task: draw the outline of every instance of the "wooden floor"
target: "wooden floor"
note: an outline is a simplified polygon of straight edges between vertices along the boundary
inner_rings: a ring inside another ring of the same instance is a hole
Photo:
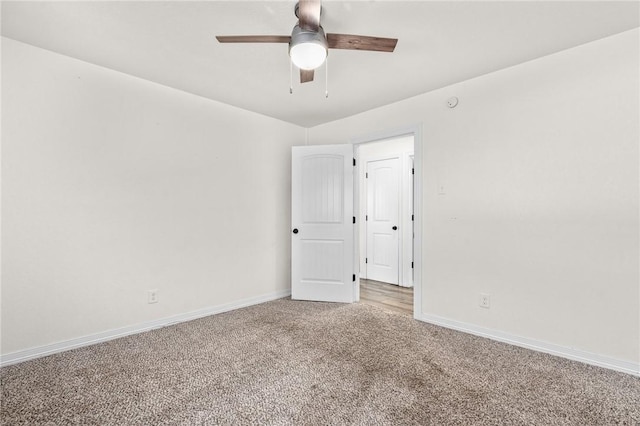
[[[402,287],[395,285],[370,280],[360,279],[360,303],[362,303],[380,307],[386,310],[406,315],[413,317],[413,288]]]

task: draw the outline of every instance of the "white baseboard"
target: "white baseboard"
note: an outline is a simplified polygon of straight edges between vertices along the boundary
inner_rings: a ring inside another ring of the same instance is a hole
[[[509,344],[589,364],[629,374],[640,377],[640,363],[635,363],[604,356],[597,354],[550,343],[522,337],[492,329],[481,327],[471,324],[448,319],[434,315],[423,314],[415,318],[425,322],[444,327]]]
[[[6,354],[0,357],[0,367],[6,366],[49,355],[118,338],[200,318],[233,310],[266,302],[290,296],[291,290],[285,290],[215,306],[142,323],[98,333],[52,344]]]

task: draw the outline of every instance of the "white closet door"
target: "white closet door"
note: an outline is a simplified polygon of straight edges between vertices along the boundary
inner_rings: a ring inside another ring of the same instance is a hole
[[[399,281],[399,221],[400,165],[400,158],[398,158],[367,162],[367,168],[368,178],[366,179],[367,187],[367,279],[389,283],[398,285]]]

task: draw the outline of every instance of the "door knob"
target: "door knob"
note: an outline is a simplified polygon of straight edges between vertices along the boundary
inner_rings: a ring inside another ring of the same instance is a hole
[[[292,232],[295,234],[296,234],[300,231],[296,228],[294,228]]]
[[[392,228],[393,230],[397,230],[399,228],[397,226],[393,226]]]

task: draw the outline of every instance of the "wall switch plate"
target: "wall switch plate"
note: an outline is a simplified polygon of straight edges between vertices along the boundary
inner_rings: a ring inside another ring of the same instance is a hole
[[[479,305],[480,307],[488,309],[490,308],[490,295],[486,294],[480,294]]]
[[[148,304],[153,304],[158,302],[158,290],[156,289],[152,289],[154,290],[148,290]]]

